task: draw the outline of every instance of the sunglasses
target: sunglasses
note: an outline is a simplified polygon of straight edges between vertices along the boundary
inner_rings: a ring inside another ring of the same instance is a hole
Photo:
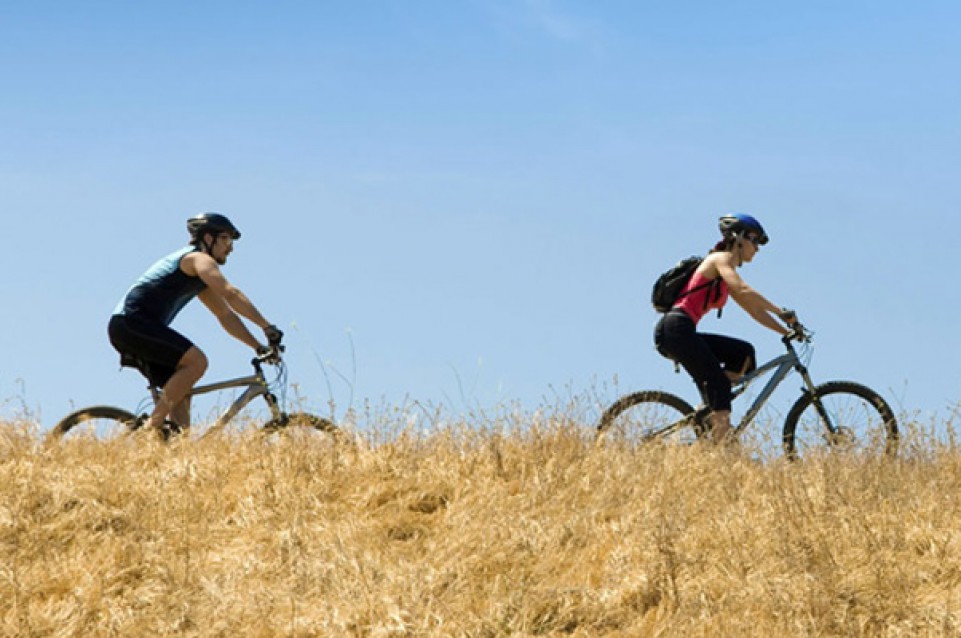
[[[752,243],[756,248],[759,248],[761,244],[761,238],[758,236],[750,235],[745,237],[748,241]]]

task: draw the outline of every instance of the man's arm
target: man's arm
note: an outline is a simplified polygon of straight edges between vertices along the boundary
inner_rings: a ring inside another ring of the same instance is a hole
[[[207,254],[197,252],[184,256],[180,266],[186,274],[199,277],[207,286],[199,296],[204,303],[218,318],[225,329],[231,334],[255,349],[261,345],[254,339],[235,313],[238,313],[263,329],[270,345],[276,345],[280,343],[283,333],[267,320],[257,309],[245,294],[227,281],[215,260]],[[224,310],[230,313],[231,317],[225,317]],[[254,340],[248,342],[247,337]]]
[[[247,345],[256,351],[263,346],[252,334],[238,316],[224,300],[212,290],[208,288],[201,292],[198,297],[204,304],[216,317],[226,332]]]
[[[187,274],[192,274],[191,269],[206,285],[208,291],[216,295],[232,309],[259,327],[265,329],[271,325],[242,291],[228,282],[214,259],[208,255],[197,252],[186,256],[181,264]]]

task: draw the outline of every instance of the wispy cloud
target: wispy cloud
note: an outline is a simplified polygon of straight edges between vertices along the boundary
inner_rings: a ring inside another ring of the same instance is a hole
[[[480,4],[493,15],[501,26],[512,31],[520,29],[559,41],[588,47],[595,52],[599,52],[606,40],[606,30],[599,20],[582,14],[578,15],[563,7],[558,0],[502,0],[498,2],[485,2]]]
[[[526,17],[530,24],[552,37],[561,40],[575,42],[593,39],[592,31],[584,20],[580,20],[569,14],[562,12],[553,0],[521,0],[523,7],[526,11]]]

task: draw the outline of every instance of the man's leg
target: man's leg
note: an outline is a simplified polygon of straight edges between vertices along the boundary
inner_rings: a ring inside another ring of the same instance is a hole
[[[191,400],[190,396],[187,396],[178,404],[172,409],[168,416],[170,420],[177,424],[181,429],[185,431],[189,429],[191,424],[191,419],[190,410]]]
[[[189,399],[188,394],[207,369],[208,361],[205,355],[195,346],[191,346],[189,350],[183,355],[178,363],[174,373],[163,386],[161,395],[152,413],[144,426],[159,431],[165,418],[169,415],[179,426],[189,427]]]

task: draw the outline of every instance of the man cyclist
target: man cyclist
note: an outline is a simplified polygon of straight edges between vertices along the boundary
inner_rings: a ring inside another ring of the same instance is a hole
[[[153,264],[127,292],[116,308],[108,326],[109,341],[121,355],[121,365],[136,366],[152,385],[163,391],[145,425],[165,435],[190,427],[190,391],[207,369],[208,361],[203,352],[188,339],[170,327],[171,322],[185,305],[196,296],[212,312],[226,332],[260,353],[280,345],[283,333],[262,315],[244,293],[227,281],[220,270],[241,234],[225,215],[209,212],[195,216],[186,222],[191,244],[170,254]],[[264,331],[267,347],[254,337],[243,322],[241,315]]]
[[[697,323],[712,309],[722,309],[730,295],[756,322],[784,336],[789,332],[781,322],[789,326],[797,320],[794,313],[772,303],[743,280],[736,270],[744,264],[752,262],[760,247],[768,243],[769,238],[759,222],[752,215],[730,214],[721,217],[718,225],[723,237],[698,267],[682,290],[670,311],[663,316],[655,328],[655,344],[660,354],[681,364],[694,380],[707,406],[711,411],[710,424],[714,441],[723,441],[729,433],[733,382],[756,367],[754,347],[748,342],[727,336],[696,332]]]

